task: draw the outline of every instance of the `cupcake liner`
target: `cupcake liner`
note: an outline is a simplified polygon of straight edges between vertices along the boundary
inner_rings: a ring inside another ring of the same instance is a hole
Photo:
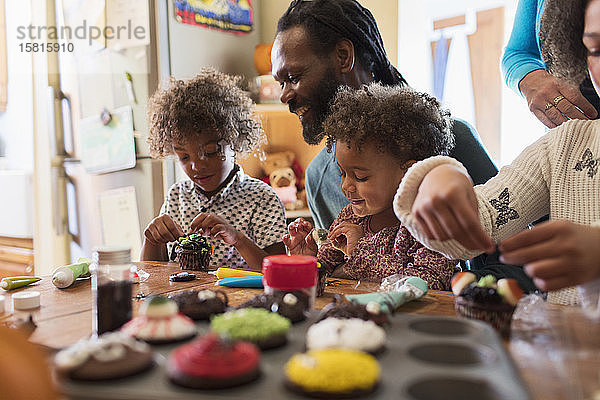
[[[209,266],[210,256],[208,253],[202,254],[200,250],[186,249],[179,247],[176,250],[178,261],[179,261],[180,269],[184,270],[207,271]]]
[[[513,313],[516,307],[510,305],[505,303],[501,304],[481,304],[466,300],[461,296],[457,296],[455,299],[455,308],[457,315],[468,318],[481,320],[490,324],[497,330],[504,339],[508,339],[510,336],[510,327]]]

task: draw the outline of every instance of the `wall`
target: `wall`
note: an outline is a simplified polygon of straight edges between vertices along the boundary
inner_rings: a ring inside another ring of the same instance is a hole
[[[237,35],[197,26],[179,23],[175,19],[175,13],[173,7],[173,2],[169,0],[168,5],[170,62],[171,74],[177,78],[184,79],[193,77],[202,67],[212,66],[226,73],[242,75],[248,77],[256,75],[253,60],[254,48],[260,41],[261,12],[260,1],[253,1],[254,8],[255,30],[246,35]]]
[[[432,21],[464,14],[466,10],[478,11],[503,6],[505,10],[505,33],[504,44],[508,41],[512,28],[517,0],[426,0],[422,1],[406,0],[398,0],[399,8],[398,68],[410,84],[415,89],[432,93],[432,64],[430,42],[432,35]],[[503,82],[500,143],[500,154],[495,160],[498,166],[507,165],[527,146],[543,134],[544,128],[529,111],[526,103],[523,98],[506,87]]]
[[[359,2],[365,7],[371,11],[377,23],[382,36],[385,48],[389,58],[395,66],[397,65],[398,21],[398,2],[389,0],[360,0]],[[284,0],[262,0],[260,8],[262,19],[260,29],[260,40],[265,43],[272,42],[275,36],[277,21],[288,8],[290,1]]]
[[[0,113],[0,155],[5,157],[0,168],[25,170],[31,172],[33,168],[33,131],[32,62],[31,53],[20,52],[19,45],[22,41],[17,40],[16,27],[29,25],[31,20],[31,6],[29,1],[5,1],[6,25],[8,86],[7,91],[7,110]]]

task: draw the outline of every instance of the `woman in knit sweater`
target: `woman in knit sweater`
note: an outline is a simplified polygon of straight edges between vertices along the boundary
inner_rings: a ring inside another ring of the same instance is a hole
[[[483,251],[492,252],[498,244],[502,263],[525,264],[525,270],[540,289],[549,290],[549,302],[574,304],[580,301],[597,306],[600,280],[600,121],[571,120],[553,130],[523,151],[517,159],[484,185],[473,187],[462,165],[449,157],[434,157],[415,164],[407,172],[394,199],[394,210],[399,219],[417,239],[428,247],[454,258],[468,259]],[[581,26],[583,34],[566,41],[564,50],[557,54],[555,68],[560,68],[562,58],[572,71],[565,75],[578,79],[586,72],[585,61],[597,91],[600,83],[600,0],[588,0],[585,5],[585,16],[569,23]],[[524,229],[530,223],[549,212],[551,221],[540,224],[529,230]],[[579,299],[573,285],[578,285]]]

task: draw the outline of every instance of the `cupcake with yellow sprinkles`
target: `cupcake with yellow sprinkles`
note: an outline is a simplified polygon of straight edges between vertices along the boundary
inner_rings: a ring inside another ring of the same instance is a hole
[[[366,395],[374,391],[379,383],[380,375],[380,368],[378,362],[372,355],[362,352],[343,349],[324,349],[309,351],[305,353],[298,353],[292,356],[285,366],[285,386],[292,391],[311,397],[326,398],[348,398]]]

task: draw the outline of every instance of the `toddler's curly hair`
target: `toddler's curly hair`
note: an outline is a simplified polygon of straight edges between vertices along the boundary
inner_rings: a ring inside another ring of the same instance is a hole
[[[357,90],[343,86],[338,92],[332,105],[330,113],[322,126],[327,137],[327,145],[329,150],[336,141],[342,141],[356,146],[359,151],[365,143],[374,143],[378,151],[390,154],[402,164],[410,160],[418,161],[434,155],[448,155],[454,146],[454,136],[451,130],[451,121],[449,111],[441,109],[439,100],[425,93],[421,93],[405,86],[384,86],[379,83],[372,83]]]
[[[216,131],[225,142],[238,154],[249,153],[259,148],[265,139],[261,124],[253,114],[254,106],[251,100],[238,85],[241,77],[228,75],[211,68],[203,68],[197,76],[187,81],[170,78],[167,88],[156,91],[148,100],[147,116],[149,124],[149,136],[148,141],[151,155],[156,158],[163,158],[174,154],[173,144],[193,141],[199,135],[208,131]]]

